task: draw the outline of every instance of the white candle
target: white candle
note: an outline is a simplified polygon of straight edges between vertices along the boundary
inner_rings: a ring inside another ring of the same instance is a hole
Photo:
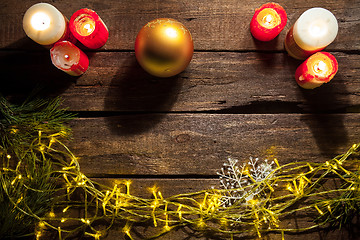
[[[333,42],[337,35],[338,31],[338,24],[336,19],[334,15],[329,11],[323,8],[311,8],[304,12],[298,19],[288,33],[285,42],[285,47],[289,54],[294,57],[300,59],[304,59],[316,52],[320,51]]]
[[[53,6],[47,3],[38,3],[29,8],[26,12],[23,19],[23,28],[28,37],[29,37],[36,42],[42,45],[50,45],[64,38],[68,31],[67,27],[68,21],[63,15],[60,11],[59,11]]]

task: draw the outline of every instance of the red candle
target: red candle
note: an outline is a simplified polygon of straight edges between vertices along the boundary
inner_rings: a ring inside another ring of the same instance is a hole
[[[56,43],[50,50],[50,54],[52,62],[57,68],[73,76],[78,76],[83,74],[87,69],[89,65],[89,60],[85,53],[69,41],[62,41]]]
[[[271,2],[272,3],[267,3],[261,6],[260,8],[256,9],[250,24],[250,30],[253,36],[257,39],[261,41],[269,41],[275,38],[284,28],[287,22],[287,16],[286,12],[279,4]]]
[[[317,52],[311,56],[298,67],[295,73],[295,79],[299,86],[306,89],[313,89],[320,86],[324,83],[329,82],[335,75],[338,69],[338,64],[336,58],[332,54],[325,52]]]
[[[108,38],[109,34],[108,29],[105,24],[95,11],[88,9],[80,9],[73,14],[70,20],[70,29],[73,35],[85,46],[89,48],[94,49],[102,47],[106,42]]]

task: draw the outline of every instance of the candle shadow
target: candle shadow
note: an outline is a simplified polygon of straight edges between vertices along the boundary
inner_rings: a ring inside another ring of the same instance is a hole
[[[7,46],[7,49],[17,48],[13,51],[4,51],[0,52],[0,69],[2,76],[2,84],[0,93],[12,100],[22,101],[35,92],[37,97],[51,97],[60,95],[63,92],[72,84],[76,81],[77,77],[71,76],[61,71],[52,65],[49,50],[39,45],[39,51],[28,51],[21,50],[34,45],[30,39],[26,38]],[[34,49],[38,49],[37,45]]]
[[[261,41],[255,38],[251,35],[252,37],[253,42],[257,50],[268,51],[270,49],[277,49],[279,42],[279,38],[280,34],[273,39],[269,41]],[[250,35],[251,33],[249,29]]]
[[[34,51],[46,51],[46,48],[43,46],[35,42],[29,38],[25,36],[22,38],[21,38],[14,42],[6,46],[5,49],[10,50],[21,50],[25,51],[29,50]]]
[[[270,69],[274,71],[275,73],[278,62],[273,60],[278,56],[279,56],[279,51],[274,50],[278,48],[279,40],[279,35],[272,40],[270,41],[260,41],[253,37],[252,38],[252,39],[257,51],[255,51],[256,56],[260,63],[259,68],[260,69]]]
[[[177,99],[178,94],[181,90],[182,84],[184,78],[181,73],[173,77],[167,78],[160,78],[152,76],[143,70],[137,62],[134,55],[126,55],[125,58],[127,58],[123,65],[117,72],[115,76],[111,81],[105,102],[105,111],[111,111],[112,116],[114,111],[121,112],[120,116],[108,118],[109,125],[114,133],[121,135],[133,135],[142,133],[147,131],[159,123],[166,113],[170,111]]]
[[[0,93],[12,101],[20,102],[32,95],[36,95],[38,97],[53,97],[61,95],[65,91],[72,85],[74,85],[80,76],[71,76],[64,72],[58,69],[52,64],[50,54],[50,48],[47,48],[36,43],[27,37],[25,37],[13,43],[4,48],[12,51],[4,51],[0,52],[0,69],[3,79]],[[94,52],[85,52],[89,59],[90,60],[96,53]],[[79,48],[86,51],[86,48],[81,48],[81,44]]]
[[[310,129],[318,147],[322,155],[331,158],[339,152],[343,147],[348,146],[349,142],[348,134],[344,124],[344,114],[349,103],[347,92],[341,72],[338,72],[330,82],[319,87],[311,90],[298,87],[298,95],[302,100],[302,104],[299,106],[304,114],[301,115],[301,119]],[[286,63],[287,67],[294,73],[302,61],[296,60],[288,56]],[[292,80],[297,86],[295,79]]]

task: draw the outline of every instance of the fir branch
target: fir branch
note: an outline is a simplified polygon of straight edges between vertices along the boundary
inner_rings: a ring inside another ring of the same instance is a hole
[[[52,135],[69,136],[69,128],[63,125],[74,116],[65,112],[65,110],[59,109],[60,99],[48,101],[44,100],[35,100],[27,102],[19,106],[10,104],[4,97],[0,96],[0,159],[2,159],[2,168],[0,171],[0,238],[5,239],[11,239],[34,234],[34,227],[39,217],[43,216],[49,211],[52,204],[52,196],[55,188],[55,184],[51,179],[51,172],[53,171],[52,158],[45,157],[41,150],[41,144],[33,140],[39,138],[39,132],[47,138]]]

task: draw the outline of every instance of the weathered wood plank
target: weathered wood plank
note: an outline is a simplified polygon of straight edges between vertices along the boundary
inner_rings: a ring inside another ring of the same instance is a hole
[[[255,9],[260,6],[263,2],[248,0],[243,1],[233,0],[214,0],[208,1],[186,0],[146,0],[125,0],[120,2],[115,0],[97,0],[86,2],[66,0],[67,1],[55,1],[51,3],[61,11],[68,19],[78,9],[87,7],[97,11],[109,28],[110,34],[109,40],[104,49],[112,50],[117,49],[133,49],[136,36],[141,27],[149,21],[159,17],[171,17],[183,22],[189,29],[193,36],[196,50],[283,50],[283,41],[286,33],[302,12],[311,7],[323,7],[332,11],[339,21],[339,33],[337,39],[329,48],[335,50],[360,50],[360,35],[355,33],[360,32],[360,17],[358,13],[360,6],[360,2],[356,0],[346,0],[342,1],[332,0],[307,1],[301,0],[288,1],[282,0],[276,1],[286,9],[288,16],[288,22],[284,30],[279,37],[269,43],[260,43],[252,38],[249,29],[249,24]],[[33,0],[0,1],[0,19],[2,23],[0,27],[0,48],[20,49],[40,49],[42,48],[27,38],[22,28],[22,16],[31,5],[39,1]]]
[[[170,177],[179,176],[214,176],[228,157],[236,158],[243,162],[248,160],[249,156],[272,159],[276,156],[281,164],[297,161],[307,161],[322,162],[344,152],[353,144],[359,141],[359,114],[317,114],[313,115],[299,114],[148,114],[140,115],[133,114],[114,117],[77,119],[70,124],[74,131],[74,140],[70,143],[70,147],[79,158],[83,172],[91,176],[122,175],[128,176],[135,175],[166,175]]]
[[[317,231],[312,233],[296,234],[285,234],[284,237],[285,240],[305,240],[303,239],[312,240],[326,239],[347,240],[358,240],[360,239],[359,235],[349,232],[345,230],[332,230],[330,231]],[[190,229],[186,228],[182,229],[176,230],[156,239],[161,240],[219,240],[219,239],[223,240],[225,238],[221,238],[213,236],[202,236]],[[128,240],[121,231],[120,227],[116,230],[111,230],[107,237],[103,239],[110,240]],[[136,228],[137,234],[133,234],[132,236],[136,240],[144,239],[144,236],[151,237],[146,235],[149,227],[145,228]],[[281,234],[267,234],[269,235],[264,235],[262,239],[271,240],[283,240]],[[234,240],[242,240],[245,238],[233,237]]]
[[[0,52],[0,69],[4,82],[1,88],[1,93],[16,95],[22,92],[27,92],[37,84],[48,87],[44,91],[46,95],[61,95],[64,99],[64,106],[74,111],[121,111],[134,112],[143,111],[147,112],[190,111],[215,111],[222,110],[226,112],[259,113],[294,112],[359,111],[360,95],[360,54],[334,53],[339,63],[339,71],[331,82],[315,90],[304,90],[298,87],[294,78],[294,73],[297,67],[301,62],[295,60],[282,53],[236,53],[224,52],[220,53],[202,52],[196,53],[187,70],[179,75],[169,79],[159,79],[146,74],[137,63],[133,53],[125,52],[104,52],[92,54],[90,61],[90,67],[86,73],[79,78],[71,77],[52,66],[48,53]]]

